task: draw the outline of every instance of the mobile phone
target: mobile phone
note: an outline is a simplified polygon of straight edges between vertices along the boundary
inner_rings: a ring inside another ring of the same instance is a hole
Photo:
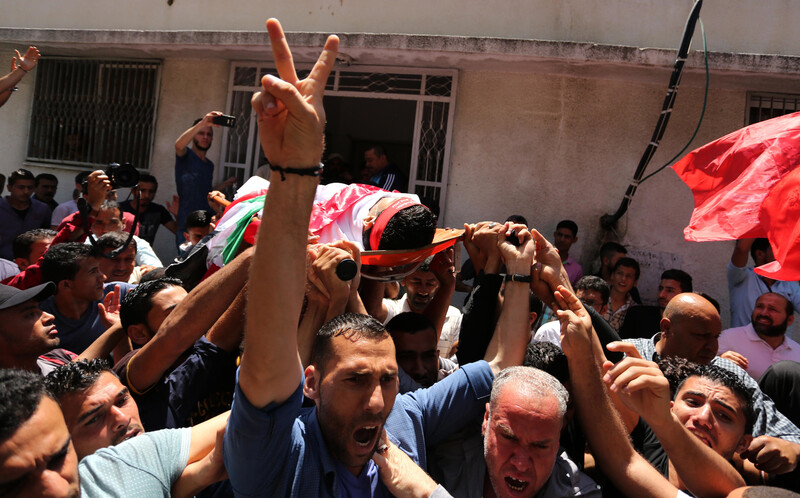
[[[212,122],[214,124],[226,127],[234,127],[236,122],[236,117],[229,115],[220,115],[218,116],[214,116]]]

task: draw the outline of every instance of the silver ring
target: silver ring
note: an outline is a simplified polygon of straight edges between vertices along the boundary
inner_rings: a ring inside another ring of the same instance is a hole
[[[489,227],[490,228],[492,228],[498,225],[497,224],[496,222],[490,222]]]

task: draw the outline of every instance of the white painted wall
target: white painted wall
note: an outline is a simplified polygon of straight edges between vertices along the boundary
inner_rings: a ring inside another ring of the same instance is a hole
[[[1,25],[5,27],[94,29],[263,31],[265,18],[272,16],[280,18],[288,31],[429,34],[592,42],[608,44],[666,48],[676,48],[692,3],[688,0],[506,0],[495,2],[480,0],[456,0],[444,1],[412,0],[393,2],[370,0],[298,0],[290,2],[265,2],[261,0],[239,0],[232,2],[213,0],[174,0],[172,7],[164,0],[112,0],[101,2],[90,0],[61,0],[56,7],[51,0],[11,0],[4,3]],[[706,0],[701,13],[714,51],[793,55],[797,53],[796,27],[800,18],[800,3],[792,0]]]

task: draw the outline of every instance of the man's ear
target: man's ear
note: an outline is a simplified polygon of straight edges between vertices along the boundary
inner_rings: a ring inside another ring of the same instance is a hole
[[[188,242],[190,241],[190,236],[189,232],[184,232],[185,241]]]
[[[482,424],[481,433],[483,435],[485,435],[488,428],[489,417],[490,411],[489,403],[486,403],[484,417]]]
[[[72,280],[66,279],[64,279],[59,282],[58,283],[56,287],[56,294],[63,291],[67,291],[71,290],[72,286]]]
[[[529,313],[529,328],[532,327],[538,317],[538,315],[537,313],[532,311],[532,312]]]
[[[127,326],[127,334],[131,341],[139,345],[145,345],[152,337],[147,326],[144,324],[135,324]]]
[[[363,231],[365,231],[371,229],[374,224],[375,218],[373,215],[369,215],[362,220],[363,224]]]
[[[669,337],[671,334],[671,323],[669,318],[665,317],[661,319],[660,324],[660,329],[663,337]]]
[[[309,365],[305,370],[305,379],[303,388],[303,392],[306,397],[313,400],[319,400],[319,386],[320,374],[317,370],[315,365]]]
[[[786,318],[788,319],[786,321],[787,327],[792,325],[792,324],[794,320],[794,315],[792,315]]]
[[[753,439],[753,435],[745,434],[740,441],[735,451],[736,453],[740,453],[748,449]]]
[[[15,258],[14,261],[16,263],[20,270],[25,270],[30,264],[27,258]]]

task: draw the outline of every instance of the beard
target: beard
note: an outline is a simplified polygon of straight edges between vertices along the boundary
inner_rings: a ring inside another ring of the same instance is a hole
[[[196,139],[194,140],[193,141],[193,148],[200,151],[205,152],[210,149],[211,143],[209,143],[209,146],[205,147],[201,146],[197,141]]]
[[[372,455],[376,451],[385,420],[382,416],[364,413],[358,414],[350,413],[344,414],[331,407],[329,403],[335,404],[335,400],[323,401],[320,391],[320,403],[317,409],[318,420],[323,437],[330,453],[340,463],[349,468],[362,467],[368,463]],[[369,437],[374,437],[374,442],[368,455],[354,455],[350,450],[355,434],[359,435],[357,428],[365,426],[375,426],[374,432],[370,431]]]
[[[788,326],[788,319],[781,323],[776,325],[770,320],[770,324],[756,322],[758,319],[763,317],[763,315],[753,316],[751,320],[753,327],[758,334],[770,337],[778,337],[785,334]]]

